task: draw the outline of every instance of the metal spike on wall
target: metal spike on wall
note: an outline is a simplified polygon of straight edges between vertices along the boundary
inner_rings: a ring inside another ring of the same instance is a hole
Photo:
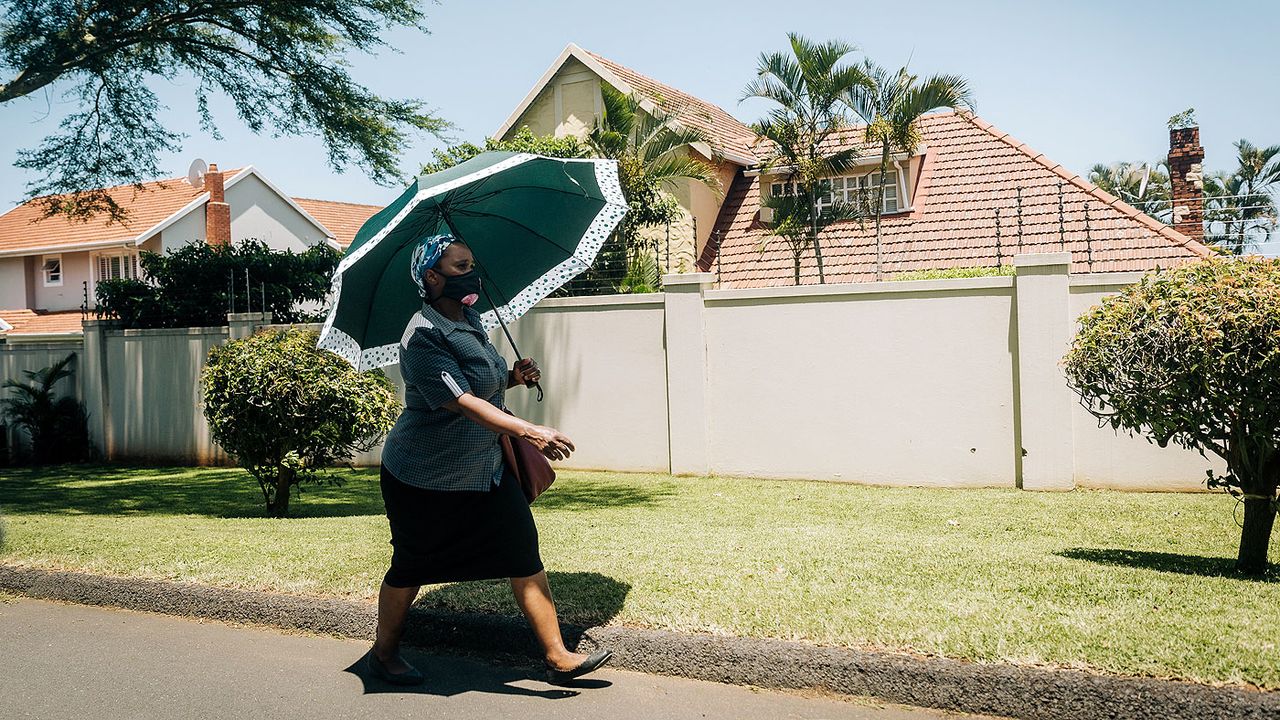
[[[1022,189],[1020,185],[1017,189],[1016,200],[1017,239],[1017,250],[1021,254],[1023,241],[1023,214]]]
[[[1066,251],[1065,238],[1065,218],[1064,209],[1063,184],[1060,179],[1057,184],[1058,198],[1059,222],[1060,245],[1062,251]]]
[[[1089,201],[1086,199],[1083,204],[1084,220],[1084,229],[1086,245],[1088,271],[1093,272],[1092,262],[1091,235],[1089,209]]]
[[[998,204],[995,210],[995,231],[996,251],[995,255],[997,268],[1001,267],[1001,226],[1000,209]]]

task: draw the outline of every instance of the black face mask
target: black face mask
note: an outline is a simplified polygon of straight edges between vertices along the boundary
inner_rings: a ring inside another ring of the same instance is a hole
[[[481,278],[474,269],[461,275],[451,276],[440,274],[446,279],[440,296],[456,300],[468,306],[472,305],[478,300],[481,287]]]

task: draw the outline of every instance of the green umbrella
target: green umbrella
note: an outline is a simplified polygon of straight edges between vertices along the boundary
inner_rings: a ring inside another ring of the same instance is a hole
[[[421,304],[417,287],[410,276],[410,257],[418,238],[448,232],[472,248],[485,292],[476,307],[487,330],[516,319],[557,288],[590,267],[598,251],[627,210],[613,160],[590,159],[556,159],[525,153],[487,152],[446,170],[419,177],[392,203],[363,224],[332,277],[332,303],[317,346],[340,355],[360,371],[398,363],[397,347],[418,325],[413,321]]]

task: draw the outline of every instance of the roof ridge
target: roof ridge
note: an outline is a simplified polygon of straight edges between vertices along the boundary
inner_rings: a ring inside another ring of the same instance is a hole
[[[184,182],[188,179],[185,175],[177,177],[168,177],[142,181],[138,183],[126,183],[90,189],[84,192],[109,192],[119,190],[136,189],[141,186],[145,190],[146,186],[175,182]],[[52,193],[52,194],[33,197],[16,206],[15,209],[32,201],[65,196],[74,193]],[[223,170],[219,169],[219,173],[236,175],[243,171],[247,166]]]
[[[647,80],[670,90],[677,94],[682,95],[697,101],[717,108],[729,115],[732,119],[736,120],[745,127],[747,126],[722,107],[717,104],[694,95],[669,84],[656,79],[648,75],[589,50],[582,48],[583,52],[597,59],[625,69]]]
[[[994,137],[1069,183],[1122,214],[1142,224],[1168,240],[1187,249],[1200,257],[1209,257],[1214,253],[1204,244],[1155,219],[1115,196],[1108,193],[1081,176],[1068,170],[1059,163],[1053,163],[1044,154],[1039,152],[971,112],[959,111],[954,114]]]
[[[330,200],[297,196],[293,196],[293,200],[303,200],[307,201],[346,205],[356,207],[362,207],[381,208],[385,206],[368,203],[357,203],[348,201]]]

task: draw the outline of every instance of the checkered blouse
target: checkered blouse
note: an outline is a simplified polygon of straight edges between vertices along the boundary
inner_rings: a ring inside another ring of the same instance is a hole
[[[405,382],[405,408],[383,445],[382,462],[401,482],[426,489],[456,491],[487,491],[500,482],[503,468],[498,435],[463,415],[444,408],[444,404],[468,392],[502,408],[508,377],[507,364],[481,327],[478,312],[464,307],[465,322],[451,321],[425,302],[406,330],[399,347],[400,369]]]

